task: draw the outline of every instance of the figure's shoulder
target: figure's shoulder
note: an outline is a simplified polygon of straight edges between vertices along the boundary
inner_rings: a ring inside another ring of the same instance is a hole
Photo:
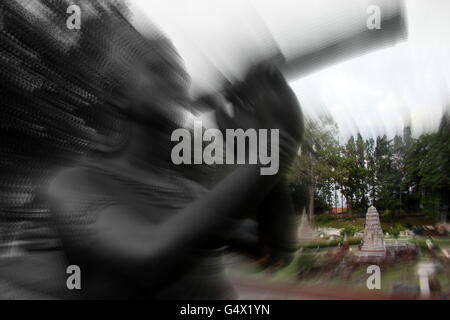
[[[79,167],[66,168],[55,173],[47,185],[45,193],[48,197],[55,199],[62,198],[64,199],[70,196],[86,194],[95,194],[101,189],[99,185],[102,179],[102,175],[98,172],[83,166],[77,166]]]
[[[204,194],[208,192],[208,189],[204,186],[197,182],[189,179],[183,178],[179,178],[178,182],[177,180],[179,186],[183,186],[187,191],[186,192],[190,193],[193,197],[194,198],[199,198],[203,197]]]

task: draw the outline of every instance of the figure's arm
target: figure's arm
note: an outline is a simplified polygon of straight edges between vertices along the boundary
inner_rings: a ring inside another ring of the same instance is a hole
[[[265,252],[268,256],[270,264],[279,263],[287,263],[291,258],[293,251],[293,244],[295,243],[296,231],[296,227],[293,204],[286,180],[281,178],[276,186],[272,190],[270,194],[266,197],[258,209],[259,234],[261,246],[265,247]]]
[[[296,227],[292,202],[286,182],[281,178],[256,210],[257,220],[247,219],[243,221],[239,227],[235,229],[228,240],[228,244],[231,249],[247,255],[253,258],[258,259],[264,258],[268,263],[288,262],[291,256],[292,246],[295,239],[295,233]]]
[[[258,229],[258,225],[257,221],[252,218],[248,218],[241,221],[239,221],[237,227],[232,231],[227,239],[226,244],[229,249],[240,253],[248,256],[254,259],[260,259],[263,255],[263,251],[259,241]]]
[[[168,281],[195,262],[195,249],[221,235],[225,235],[234,227],[235,219],[244,216],[252,206],[261,202],[277,180],[277,176],[261,176],[258,166],[243,166],[238,168],[206,195],[161,225],[153,225],[141,218],[132,208],[125,205],[115,205],[106,207],[96,212],[97,218],[94,222],[92,239],[69,244],[69,249],[81,262],[90,261],[125,276],[145,279],[146,285],[160,285]],[[68,171],[55,179],[50,188],[49,192],[54,210],[59,216],[59,221],[70,221],[70,215],[77,211],[75,197],[82,202],[87,200],[82,197],[88,197],[97,191],[94,182],[74,171]]]

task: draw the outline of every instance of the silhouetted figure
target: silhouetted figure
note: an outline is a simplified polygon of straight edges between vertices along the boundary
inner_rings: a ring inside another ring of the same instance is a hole
[[[45,196],[50,206],[52,223],[62,244],[62,252],[54,266],[43,266],[39,273],[52,272],[62,277],[52,283],[46,283],[45,293],[50,297],[101,298],[209,299],[231,298],[235,297],[222,274],[220,260],[223,249],[230,246],[255,256],[269,255],[272,263],[286,258],[283,254],[289,244],[290,215],[292,210],[283,175],[297,151],[303,128],[301,112],[296,97],[279,71],[270,63],[262,63],[251,67],[243,81],[227,87],[225,96],[234,107],[234,116],[230,117],[221,106],[217,106],[217,121],[222,131],[227,128],[280,129],[280,172],[275,175],[260,175],[260,165],[239,165],[222,179],[208,185],[194,179],[196,169],[176,166],[170,161],[170,136],[174,129],[187,125],[182,115],[194,112],[195,106],[187,95],[189,80],[170,42],[156,32],[154,38],[144,38],[138,35],[125,23],[125,28],[111,31],[111,43],[97,44],[90,42],[88,37],[78,48],[79,66],[83,65],[83,54],[97,45],[108,45],[109,53],[99,65],[103,78],[96,77],[81,79],[101,92],[102,100],[93,99],[85,118],[98,125],[92,136],[87,158],[73,168],[60,170],[48,181]],[[82,269],[82,290],[71,292],[65,290],[65,264],[76,264]],[[74,66],[72,83],[76,84],[83,72],[90,72],[90,68],[81,69],[78,74]],[[47,98],[56,101],[58,96],[49,92]],[[114,106],[114,112],[108,110],[107,106]]]

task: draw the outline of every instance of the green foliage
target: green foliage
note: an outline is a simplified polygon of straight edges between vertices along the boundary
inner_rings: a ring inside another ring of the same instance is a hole
[[[321,224],[325,224],[331,220],[330,216],[327,214],[324,214],[317,216],[315,220],[316,223],[320,225]]]
[[[319,248],[319,249],[338,246],[340,244],[342,244],[343,240],[342,238],[339,239],[326,241],[326,240],[313,241],[305,244],[300,244],[299,246],[304,248],[315,249]],[[349,245],[357,245],[361,243],[362,239],[358,237],[351,237],[347,239]]]
[[[395,238],[399,238],[398,237],[401,231],[405,230],[405,227],[403,225],[399,224],[396,224],[392,226],[386,231]]]
[[[330,218],[326,221],[320,221],[319,216],[316,220],[316,224],[321,227],[327,227],[340,229],[344,228],[349,227],[349,228],[354,227],[358,228],[358,230],[363,230],[365,221],[366,220],[361,218],[359,219],[352,220],[344,219],[334,219]]]
[[[325,214],[329,211],[330,207],[328,203],[325,201],[324,197],[317,194],[316,194],[314,198],[314,206],[315,214],[319,216]]]
[[[391,222],[395,219],[394,214],[392,210],[387,209],[381,212],[380,217],[381,218],[383,222]]]
[[[298,157],[296,158],[287,175],[288,183],[291,188],[293,198],[297,195],[300,199],[293,201],[297,208],[308,207],[311,202],[319,211],[327,211],[332,200],[333,168],[333,156],[336,152],[337,144],[335,138],[337,134],[337,125],[329,118],[323,118],[316,122],[310,120],[305,123],[305,131]],[[303,192],[301,196],[297,194]]]
[[[418,238],[420,239],[414,239],[409,241],[414,244],[419,248],[422,250],[427,251],[428,249],[428,247],[426,243],[426,240],[422,238]]]
[[[362,242],[362,238],[358,237],[351,237],[353,238],[348,238],[347,240],[349,245],[358,245]]]
[[[357,227],[353,225],[350,225],[345,227],[341,230],[341,236],[345,236],[345,235],[349,236],[353,236],[354,235],[361,230]]]
[[[448,212],[450,187],[450,117],[447,113],[442,119],[438,132],[424,134],[417,138],[413,138],[409,127],[405,128],[402,136],[396,136],[390,140],[385,135],[372,139],[365,140],[358,134],[354,137],[350,137],[344,146],[339,143],[336,125],[328,117],[316,122],[308,121],[304,140],[301,147],[301,151],[288,174],[288,179],[293,191],[293,197],[301,197],[302,208],[314,203],[316,214],[336,205],[335,197],[337,189],[346,200],[349,213],[365,214],[368,206],[373,204],[382,214],[384,222],[392,222],[411,213],[424,213],[432,220],[437,220],[443,208]]]

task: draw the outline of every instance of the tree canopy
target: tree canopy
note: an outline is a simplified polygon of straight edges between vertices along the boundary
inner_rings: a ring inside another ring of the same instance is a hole
[[[448,214],[449,201],[450,151],[450,115],[445,113],[437,131],[423,134],[416,138],[412,137],[411,127],[405,127],[402,134],[390,139],[385,135],[372,139],[365,139],[359,134],[352,136],[345,142],[339,141],[338,128],[331,118],[327,117],[315,121],[307,120],[305,130],[305,137],[298,155],[288,175],[294,201],[299,208],[306,207],[310,215],[324,212],[333,207],[338,207],[340,197],[344,198],[349,212],[366,212],[368,205],[375,205],[379,210],[388,212],[393,215],[399,215],[415,213],[423,213],[438,219],[441,214]]]

